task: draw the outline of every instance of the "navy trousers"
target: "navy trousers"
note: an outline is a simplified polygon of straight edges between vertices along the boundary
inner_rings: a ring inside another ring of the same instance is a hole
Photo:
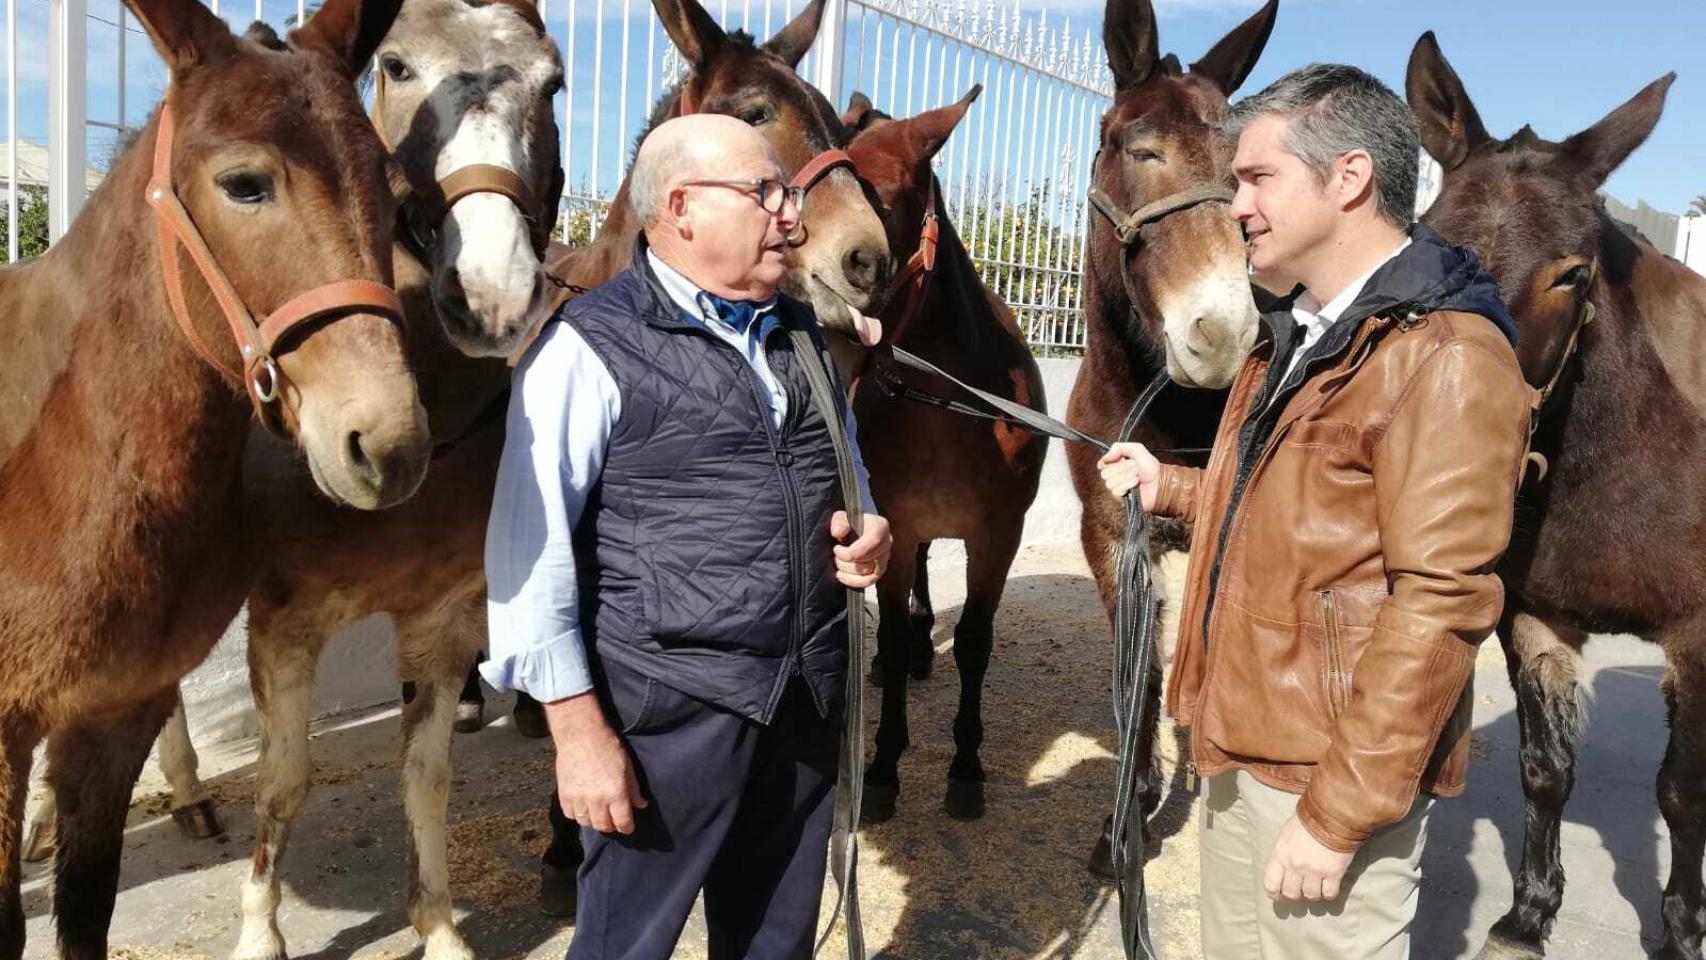
[[[772,723],[765,726],[709,705],[607,661],[600,692],[633,757],[648,807],[637,812],[635,833],[622,837],[582,828],[585,859],[579,870],[576,930],[568,952],[568,960],[668,960],[699,892],[703,889],[710,960],[809,960],[816,932],[832,823],[841,719],[838,706],[822,717],[803,681],[791,680]]]

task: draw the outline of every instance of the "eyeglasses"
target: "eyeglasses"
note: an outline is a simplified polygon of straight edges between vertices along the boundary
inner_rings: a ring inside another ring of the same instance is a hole
[[[791,201],[797,210],[803,210],[806,200],[806,190],[802,187],[789,185],[774,178],[756,178],[752,179],[696,179],[682,182],[680,186],[718,186],[752,192],[763,210],[772,214],[780,213],[786,202]]]

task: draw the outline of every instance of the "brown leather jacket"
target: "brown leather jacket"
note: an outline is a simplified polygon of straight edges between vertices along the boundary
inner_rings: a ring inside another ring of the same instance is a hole
[[[1510,342],[1494,323],[1477,314],[1446,311],[1421,314],[1375,315],[1339,335],[1339,350],[1306,362],[1301,387],[1256,419],[1249,412],[1275,385],[1265,384],[1277,337],[1289,340],[1289,327],[1263,338],[1236,378],[1210,460],[1204,469],[1164,465],[1155,513],[1194,521],[1195,535],[1167,704],[1169,713],[1192,731],[1192,762],[1204,776],[1242,767],[1269,786],[1302,794],[1297,816],[1314,837],[1334,850],[1353,851],[1377,828],[1404,818],[1419,791],[1453,797],[1464,787],[1470,728],[1470,679],[1478,644],[1493,631],[1504,596],[1493,566],[1507,547],[1535,393],[1523,380]]]

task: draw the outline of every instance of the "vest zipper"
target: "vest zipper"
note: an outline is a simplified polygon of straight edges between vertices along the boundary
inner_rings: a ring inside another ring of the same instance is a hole
[[[711,342],[721,347],[753,388],[753,394],[784,492],[786,521],[788,530],[787,541],[791,612],[788,645],[783,667],[767,701],[764,713],[766,723],[773,717],[790,677],[803,674],[799,666],[804,630],[804,566],[803,519],[799,515],[799,496],[792,472],[792,452],[783,447],[781,435],[775,426],[768,405],[763,399],[765,389],[749,362],[730,344],[706,333]],[[768,364],[768,349],[761,346]]]

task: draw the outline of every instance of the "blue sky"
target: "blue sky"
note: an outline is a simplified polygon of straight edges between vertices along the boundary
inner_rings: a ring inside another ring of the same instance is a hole
[[[1490,131],[1501,137],[1530,122],[1541,135],[1556,140],[1588,125],[1664,72],[1678,70],[1664,116],[1652,137],[1608,182],[1609,191],[1628,203],[1641,199],[1674,213],[1685,209],[1694,196],[1706,193],[1706,0],[1621,0],[1616,4],[1559,0],[1282,0],[1277,26],[1263,58],[1244,89],[1251,93],[1289,69],[1315,60],[1340,60],[1364,66],[1401,92],[1405,63],[1417,35],[1431,28],[1468,87]],[[1163,49],[1191,62],[1257,7],[1260,0],[1157,0]],[[39,141],[46,131],[46,0],[17,0],[20,23],[19,133]],[[116,109],[112,76],[117,33],[111,26],[89,22],[90,109],[93,116],[112,120]],[[140,122],[157,98],[163,78],[143,36],[129,37],[127,121]],[[1018,0],[1023,10],[1048,10],[1051,24],[1071,19],[1075,34],[1101,30],[1102,0]],[[227,0],[225,11],[241,24],[252,14],[255,0]],[[293,0],[264,0],[267,18],[278,22],[296,6]],[[88,0],[91,15],[110,20],[117,16],[118,0]],[[97,161],[107,148],[101,132],[91,128],[90,158]],[[554,35],[563,33],[564,0],[551,0]],[[612,130],[601,153],[617,154],[627,148]],[[621,10],[621,0],[607,0],[608,15]],[[577,0],[589,20],[593,0]],[[636,13],[646,9],[646,0],[631,0]]]

